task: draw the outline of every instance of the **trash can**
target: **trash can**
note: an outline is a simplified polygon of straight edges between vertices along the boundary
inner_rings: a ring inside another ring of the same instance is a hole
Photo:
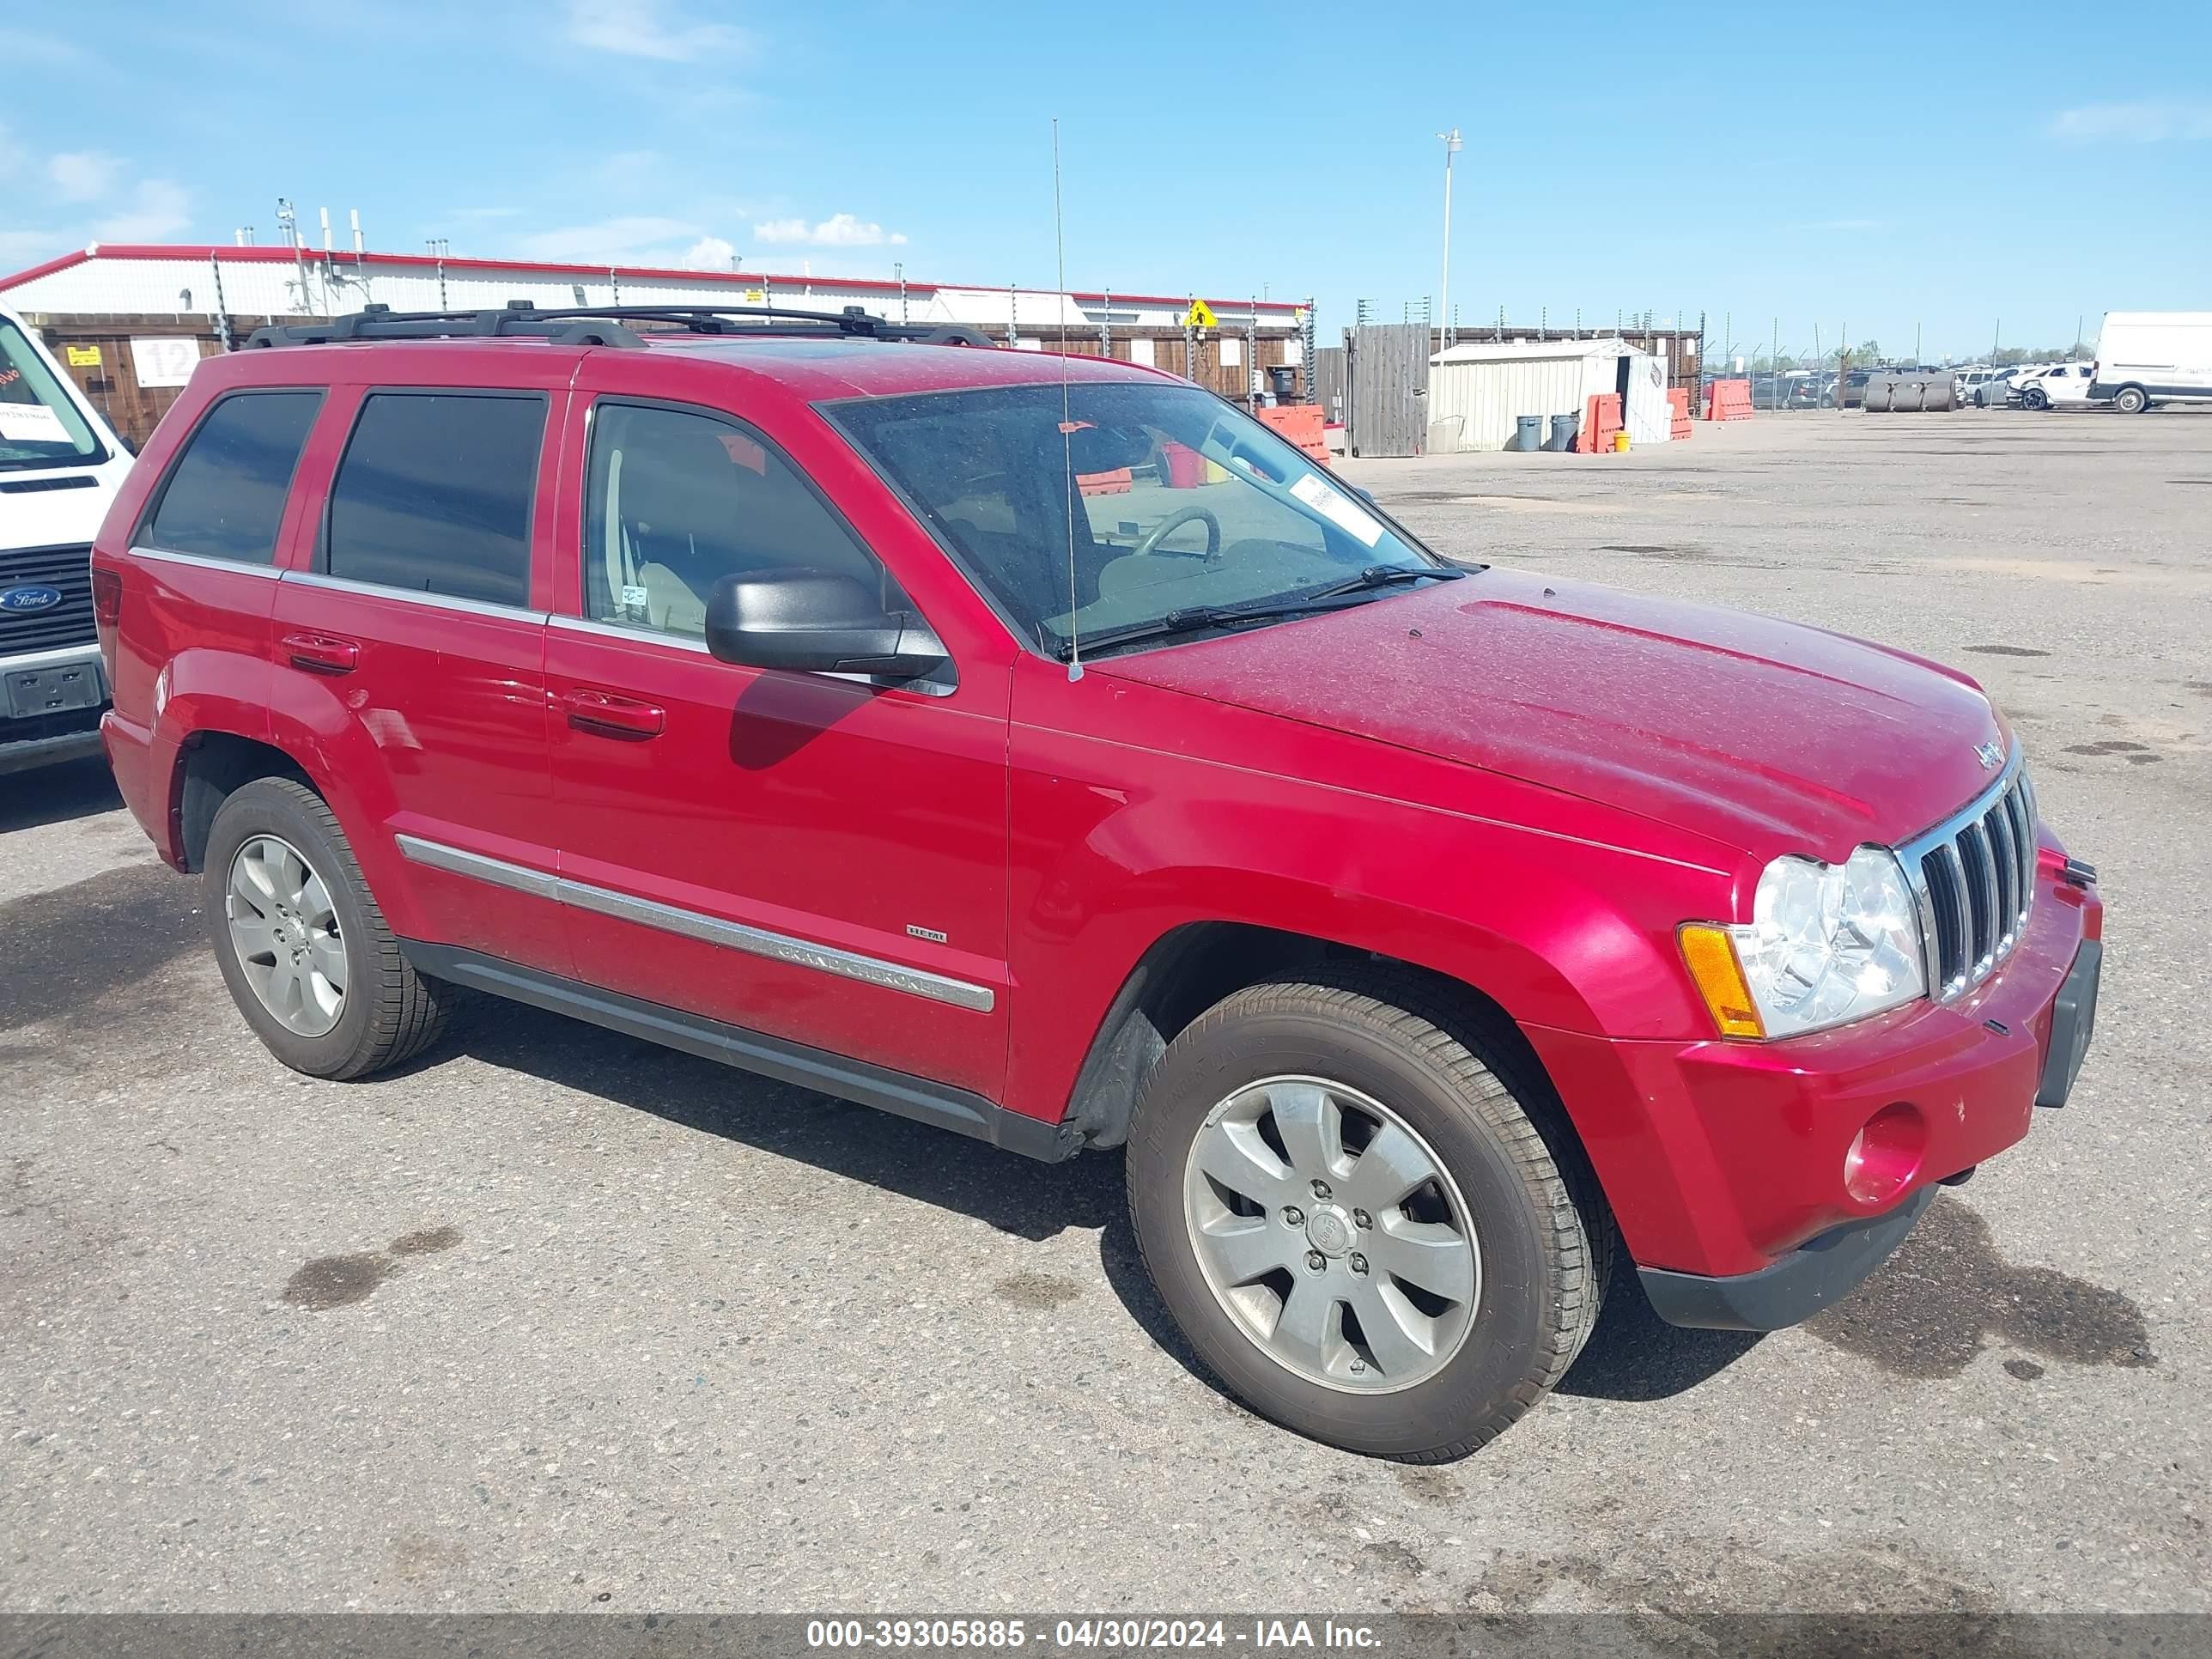
[[[1544,447],[1548,452],[1571,452],[1577,434],[1579,416],[1573,413],[1553,415],[1550,418],[1549,434]]]
[[[1524,415],[1516,417],[1516,430],[1505,447],[1508,450],[1518,452],[1534,452],[1540,448],[1542,416]]]

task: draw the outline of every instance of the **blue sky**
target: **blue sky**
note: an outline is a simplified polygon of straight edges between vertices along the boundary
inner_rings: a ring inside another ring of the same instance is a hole
[[[1609,321],[1620,309],[1708,315],[1714,338],[1764,343],[1778,313],[1784,349],[1873,337],[1892,350],[1980,351],[2001,319],[2008,343],[2060,343],[2105,310],[2212,307],[2212,6],[1937,3],[1462,9],[1364,7],[741,6],[714,0],[81,0],[76,6],[0,9],[0,269],[15,269],[91,240],[224,240],[242,223],[274,241],[274,199],[362,212],[374,248],[408,252],[440,235],[459,254],[684,264],[887,276],[978,284],[1054,283],[1049,120],[1061,118],[1070,286],[1317,297],[1332,331],[1365,295],[1388,313],[1438,288],[1443,128],[1461,127],[1451,284],[1459,318]]]

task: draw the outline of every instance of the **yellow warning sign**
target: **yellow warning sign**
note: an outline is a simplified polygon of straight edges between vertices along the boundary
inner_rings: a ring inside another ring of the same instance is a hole
[[[85,346],[70,345],[65,348],[65,358],[69,366],[81,368],[94,368],[101,366],[102,357],[100,348],[96,345]]]
[[[1185,327],[1200,329],[1210,328],[1218,325],[1215,315],[1203,300],[1194,298],[1183,320]]]

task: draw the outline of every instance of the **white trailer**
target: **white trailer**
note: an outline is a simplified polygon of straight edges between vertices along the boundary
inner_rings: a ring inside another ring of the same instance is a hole
[[[2093,399],[2109,399],[2121,412],[2137,413],[2165,402],[2212,401],[2212,312],[2107,313],[2103,322],[2088,396]]]

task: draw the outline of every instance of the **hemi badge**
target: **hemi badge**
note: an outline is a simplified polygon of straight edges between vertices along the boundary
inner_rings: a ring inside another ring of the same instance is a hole
[[[948,936],[945,933],[915,925],[908,924],[905,930],[908,934],[915,938],[942,944],[948,942]]]

